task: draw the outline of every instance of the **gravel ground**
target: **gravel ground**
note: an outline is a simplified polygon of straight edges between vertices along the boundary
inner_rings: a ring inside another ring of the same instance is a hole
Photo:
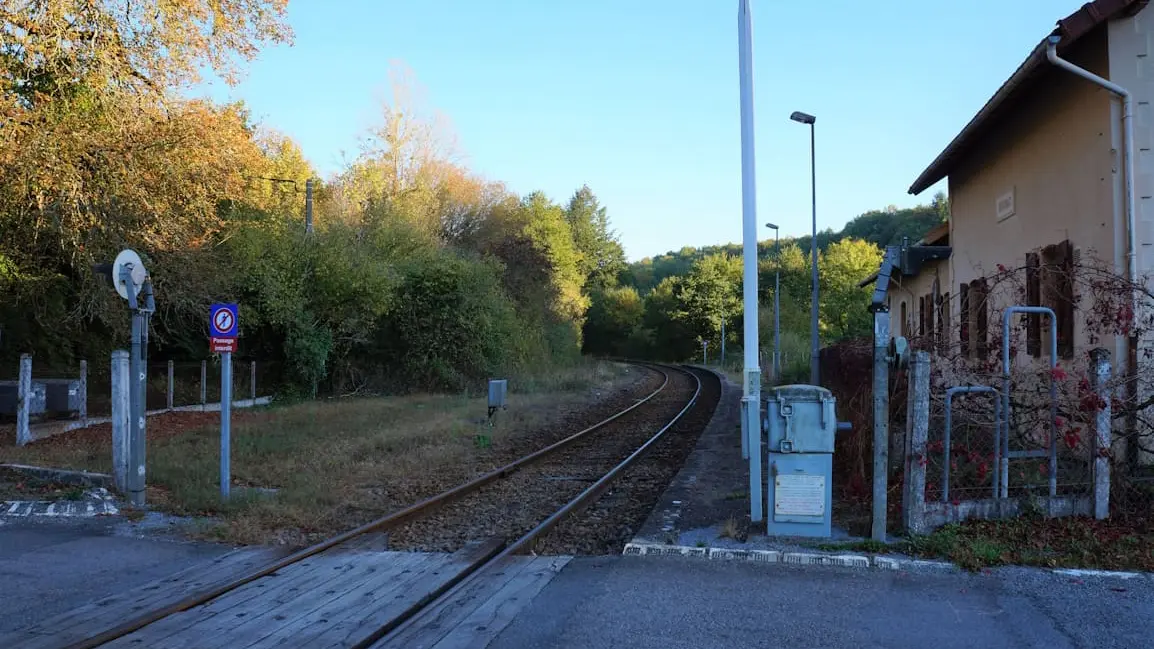
[[[718,404],[721,386],[717,376],[708,371],[694,371],[702,382],[702,391],[695,405],[666,435],[661,442],[621,476],[608,492],[584,511],[566,519],[537,544],[536,551],[541,554],[590,555],[607,554],[618,555],[646,521],[647,516],[657,505],[662,495],[696,446],[699,437],[709,422]]]
[[[695,387],[693,379],[681,372],[670,372],[670,384],[646,405],[623,416],[587,438],[556,454],[391,532],[389,536],[390,549],[424,551],[456,551],[469,541],[495,537],[515,539],[536,525],[627,456],[684,407]],[[545,445],[549,441],[538,439],[535,445],[520,450],[527,452]],[[619,411],[625,405],[619,403],[614,408]],[[613,521],[605,521],[609,525],[621,526]]]

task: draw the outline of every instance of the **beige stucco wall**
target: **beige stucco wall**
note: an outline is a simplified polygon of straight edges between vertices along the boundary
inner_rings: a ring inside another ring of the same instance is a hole
[[[924,263],[918,275],[911,277],[894,277],[892,287],[888,294],[892,331],[894,335],[914,336],[918,335],[919,313],[919,298],[932,293],[935,279],[939,280],[939,289],[942,294],[950,291],[947,262],[943,259]],[[906,308],[907,329],[903,331],[900,325],[903,302]]]
[[[1009,116],[987,134],[950,175],[951,225],[950,240],[953,247],[948,291],[957,296],[959,284],[996,273],[997,264],[1021,268],[1027,252],[1068,239],[1086,262],[1094,257],[1107,261],[1114,260],[1115,166],[1120,162],[1112,144],[1111,97],[1104,89],[1050,66],[1028,90],[1028,98],[1007,110]],[[1106,29],[1100,29],[1086,36],[1066,58],[1096,73],[1108,75]],[[999,221],[997,201],[1013,192],[1013,215]],[[1080,320],[1075,327],[1075,349],[1084,349],[1085,338]],[[990,337],[1000,335],[1001,323],[990,322]],[[958,302],[956,296],[953,302],[956,324]]]

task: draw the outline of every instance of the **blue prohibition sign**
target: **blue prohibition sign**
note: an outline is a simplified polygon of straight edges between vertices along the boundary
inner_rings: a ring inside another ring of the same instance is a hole
[[[237,308],[237,304],[213,304],[210,309],[210,331],[212,337],[232,338],[237,336],[238,325]]]

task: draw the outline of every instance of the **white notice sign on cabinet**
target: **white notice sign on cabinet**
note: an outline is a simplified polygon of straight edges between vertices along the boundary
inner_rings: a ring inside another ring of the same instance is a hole
[[[822,516],[825,512],[825,476],[809,474],[782,474],[775,477],[774,502],[774,510],[776,515]]]

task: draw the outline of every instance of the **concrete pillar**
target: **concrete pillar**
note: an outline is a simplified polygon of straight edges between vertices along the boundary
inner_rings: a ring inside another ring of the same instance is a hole
[[[87,410],[87,389],[88,369],[86,360],[80,360],[79,396],[80,408],[79,413],[79,417],[82,426],[87,427],[88,423]]]
[[[129,353],[123,350],[112,351],[111,372],[112,433],[113,471],[116,489],[123,493],[127,492],[130,442],[129,437],[131,429],[130,420],[132,416],[130,402],[131,382]]]
[[[929,423],[930,383],[930,359],[928,351],[917,351],[912,355],[908,376],[907,430],[903,503],[903,523],[907,531],[914,534],[926,533],[925,518],[926,507],[925,498],[927,455],[926,451]]]
[[[17,403],[17,425],[16,438],[18,446],[24,446],[32,441],[30,429],[30,420],[32,396],[32,357],[28,354],[20,355]]]
[[[1108,384],[1111,374],[1110,352],[1106,349],[1096,348],[1090,352],[1091,366],[1090,370],[1091,388],[1098,397],[1100,407],[1096,412],[1094,423],[1094,439],[1091,447],[1094,480],[1093,485],[1094,517],[1099,520],[1107,518],[1109,514],[1110,470],[1110,451],[1112,444],[1111,396]]]

